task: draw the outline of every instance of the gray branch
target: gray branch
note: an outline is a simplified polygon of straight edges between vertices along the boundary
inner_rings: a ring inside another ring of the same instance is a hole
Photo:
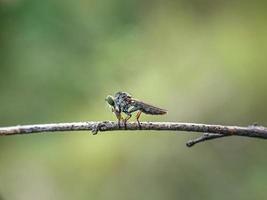
[[[227,136],[236,136],[253,137],[263,139],[267,139],[267,128],[262,126],[252,125],[247,127],[235,126],[214,125],[204,124],[190,123],[168,122],[141,122],[141,129],[142,131],[146,130],[165,131],[170,131],[199,132],[204,133],[201,137],[187,142],[187,146],[190,147],[197,143],[202,142],[208,140],[219,138]],[[20,125],[0,128],[0,136],[17,135],[23,134],[42,133],[54,132],[63,131],[86,131],[90,130],[93,134],[97,134],[98,132],[115,131],[136,131],[140,130],[140,128],[138,124],[134,122],[127,123],[126,130],[123,124],[119,126],[117,122],[109,121],[102,121],[98,122],[82,122],[62,123],[46,124],[24,125]]]

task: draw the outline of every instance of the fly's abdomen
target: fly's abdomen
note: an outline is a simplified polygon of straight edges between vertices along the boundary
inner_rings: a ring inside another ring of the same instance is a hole
[[[146,114],[155,115],[162,115],[167,113],[167,110],[156,107],[142,102],[135,102],[138,107],[139,107],[140,111],[141,111]]]

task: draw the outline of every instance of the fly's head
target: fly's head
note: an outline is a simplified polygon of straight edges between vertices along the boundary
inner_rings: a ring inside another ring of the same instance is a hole
[[[105,98],[105,100],[111,108],[112,109],[112,113],[113,112],[116,114],[120,113],[120,111],[119,107],[115,102],[115,100],[113,96],[109,95]]]
[[[115,106],[114,97],[110,95],[108,95],[105,99],[105,100],[108,104],[110,106],[113,108],[115,108]]]

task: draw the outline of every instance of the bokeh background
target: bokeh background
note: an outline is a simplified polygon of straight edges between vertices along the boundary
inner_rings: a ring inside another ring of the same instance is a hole
[[[126,91],[141,99],[169,110],[167,116],[142,116],[142,120],[157,121],[177,121],[248,126],[255,122],[267,126],[267,120],[267,54],[267,2],[258,0],[253,1],[191,0],[168,1],[79,0],[73,1],[45,0],[0,0],[0,126],[40,123],[105,120],[116,120],[104,102],[105,96],[120,91]],[[0,200],[63,199],[191,199],[267,199],[267,161],[266,156],[267,144],[264,140],[232,137],[202,143],[192,148],[187,148],[184,143],[199,134],[189,133],[176,134],[168,132],[120,132],[95,136],[85,132],[25,135],[0,138]]]

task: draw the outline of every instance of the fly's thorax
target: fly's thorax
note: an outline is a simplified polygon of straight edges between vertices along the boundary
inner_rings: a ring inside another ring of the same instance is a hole
[[[131,100],[130,96],[127,93],[119,92],[115,95],[114,103],[115,101],[115,106],[119,108],[122,111],[127,111],[128,109],[131,105]]]

